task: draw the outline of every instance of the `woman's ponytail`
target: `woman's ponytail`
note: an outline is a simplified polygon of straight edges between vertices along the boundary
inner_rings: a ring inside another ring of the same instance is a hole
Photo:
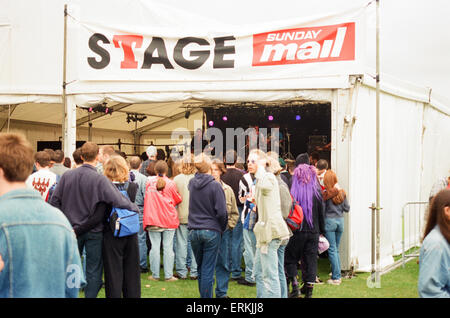
[[[156,188],[158,191],[162,191],[165,187],[166,186],[166,182],[164,179],[164,175],[167,173],[168,169],[167,163],[164,161],[160,160],[156,162],[154,169],[158,179],[157,178]]]
[[[157,191],[161,191],[165,188],[166,184],[166,181],[164,179],[162,174],[158,174],[158,178],[157,180],[156,187]]]

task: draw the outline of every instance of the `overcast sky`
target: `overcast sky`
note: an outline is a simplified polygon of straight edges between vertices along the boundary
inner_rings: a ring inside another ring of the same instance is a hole
[[[398,46],[385,45],[382,49],[382,69],[399,77],[422,85],[428,86],[450,98],[450,2],[442,0],[422,1],[415,0],[411,1],[401,0],[383,0],[382,34],[387,43],[394,43],[398,40]]]
[[[442,0],[380,0],[381,10],[380,16],[381,30],[381,41],[380,52],[381,72],[385,72],[398,78],[418,85],[431,87],[436,91],[450,99],[450,2]],[[204,0],[181,1],[177,0],[165,0],[165,2],[186,10],[194,9],[199,14],[214,15],[220,22],[238,25],[247,23],[249,15],[256,22],[262,22],[266,19],[275,19],[282,16],[293,18],[306,12],[319,14],[323,12],[338,11],[345,7],[351,7],[359,3],[366,4],[369,0],[327,0],[313,1],[285,0],[260,0],[256,1],[234,0],[228,0],[223,2]],[[375,19],[372,19],[373,24],[375,30]]]

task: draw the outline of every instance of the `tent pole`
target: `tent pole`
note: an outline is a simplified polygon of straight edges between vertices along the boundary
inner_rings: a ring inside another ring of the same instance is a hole
[[[371,217],[371,269],[371,280],[373,284],[375,281],[376,267],[375,262],[376,264],[376,243],[375,245],[376,239],[376,216],[375,218],[376,204],[374,203],[373,202],[370,208],[372,210]]]
[[[7,133],[9,133],[10,125],[11,110],[11,106],[9,103],[8,108],[8,113],[7,128]]]
[[[135,124],[134,140],[134,152],[135,154],[139,153],[137,151],[137,142],[138,144],[137,139],[137,121],[136,119]]]
[[[92,128],[93,124],[90,117],[90,114],[88,114],[89,119],[88,126],[88,141],[91,142],[92,142]]]
[[[380,1],[376,0],[376,166],[377,179],[376,184],[376,280],[377,286],[380,286],[380,264],[380,209],[381,211],[380,204],[380,49],[380,40],[379,9],[379,5]]]
[[[67,4],[65,4],[64,7],[64,37],[63,60],[63,73],[62,96],[63,106],[62,129],[62,142],[61,149],[63,150],[65,149],[66,137],[67,136],[66,129],[66,124],[67,116],[66,109],[67,105],[66,90],[66,67],[67,45]]]

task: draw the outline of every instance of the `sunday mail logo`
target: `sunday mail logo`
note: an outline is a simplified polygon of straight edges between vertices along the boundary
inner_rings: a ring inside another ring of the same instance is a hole
[[[253,57],[252,66],[282,65],[287,64],[297,64],[321,62],[355,60],[355,23],[351,22],[335,25],[316,27],[300,28],[275,31],[253,35]]]

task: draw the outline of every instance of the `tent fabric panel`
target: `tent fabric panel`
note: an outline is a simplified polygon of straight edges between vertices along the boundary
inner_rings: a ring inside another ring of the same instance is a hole
[[[380,190],[381,220],[382,227],[380,231],[381,241],[381,266],[384,267],[393,263],[393,255],[398,254],[401,241],[401,217],[402,207],[406,202],[418,200],[420,195],[421,173],[410,173],[416,171],[420,172],[421,160],[421,152],[416,150],[421,148],[422,103],[398,97],[382,92],[380,98],[382,120],[380,126],[380,178],[381,186]],[[370,271],[371,265],[371,212],[369,208],[376,200],[376,159],[375,136],[375,89],[363,85],[360,89],[356,109],[356,121],[352,131],[350,180],[351,184],[351,210],[349,214],[351,221],[351,260],[362,271]]]
[[[439,178],[443,178],[450,175],[450,165],[449,161],[450,155],[449,139],[450,135],[450,116],[431,106],[425,105],[423,116],[423,133],[422,137],[423,141],[422,155],[423,157],[421,170],[422,180],[420,192],[422,201],[428,201],[429,196],[432,186]]]

